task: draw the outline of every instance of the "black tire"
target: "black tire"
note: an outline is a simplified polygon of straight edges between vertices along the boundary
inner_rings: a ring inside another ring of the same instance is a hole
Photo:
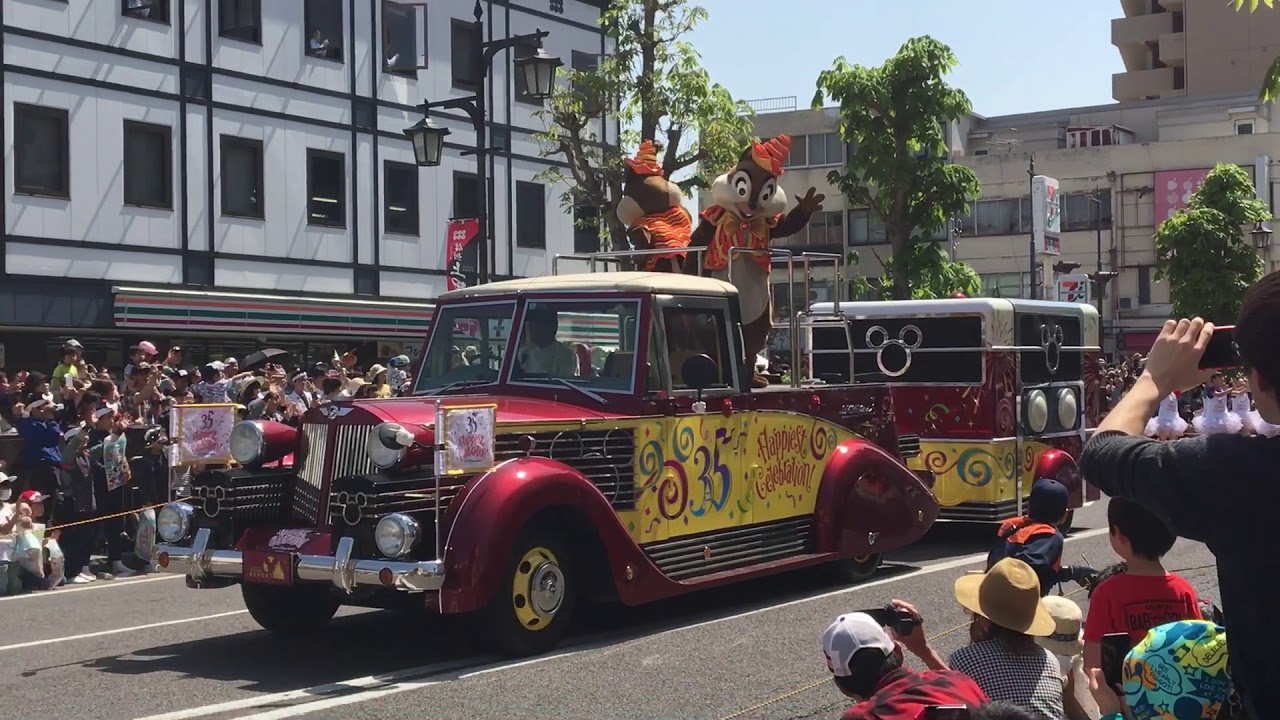
[[[263,628],[280,636],[295,636],[307,634],[323,628],[335,614],[339,606],[338,601],[331,596],[328,588],[324,586],[305,586],[283,587],[246,583],[241,583],[242,596],[250,616]]]
[[[489,646],[497,653],[514,658],[542,654],[555,648],[568,631],[576,605],[580,581],[568,545],[555,533],[541,529],[522,531],[504,568],[502,579],[494,596],[478,618]]]
[[[1058,526],[1058,528],[1064,536],[1068,534],[1072,528],[1074,519],[1075,509],[1068,511],[1065,518]]]
[[[864,556],[836,561],[823,566],[823,572],[833,581],[848,584],[857,584],[869,580],[878,572],[883,556],[879,554]]]

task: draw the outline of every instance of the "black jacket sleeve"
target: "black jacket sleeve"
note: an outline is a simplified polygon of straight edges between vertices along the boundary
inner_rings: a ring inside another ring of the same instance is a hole
[[[1236,446],[1248,437],[1233,435],[1214,435],[1164,442],[1109,431],[1096,435],[1087,442],[1080,459],[1080,467],[1086,479],[1110,496],[1134,500],[1156,514],[1179,536],[1208,543],[1214,527],[1225,516],[1226,506],[1236,474],[1236,459],[1245,448]]]

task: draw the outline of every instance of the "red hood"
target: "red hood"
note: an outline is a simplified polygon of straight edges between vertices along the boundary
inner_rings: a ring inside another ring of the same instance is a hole
[[[349,404],[358,412],[363,411],[375,417],[378,421],[419,424],[428,426],[433,425],[435,418],[435,400],[441,400],[446,407],[468,405],[497,404],[497,421],[501,424],[525,424],[541,422],[561,422],[586,421],[629,418],[633,416],[587,408],[580,405],[548,400],[522,397],[479,395],[468,396],[420,397],[353,401]]]

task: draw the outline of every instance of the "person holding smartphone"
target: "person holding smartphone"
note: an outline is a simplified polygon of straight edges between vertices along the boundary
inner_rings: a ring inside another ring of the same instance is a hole
[[[1280,440],[1263,436],[1219,434],[1161,442],[1142,437],[1144,426],[1162,399],[1172,392],[1191,390],[1213,374],[1199,366],[1215,330],[1212,324],[1198,318],[1166,321],[1147,358],[1145,369],[1126,398],[1102,421],[1080,457],[1080,467],[1087,480],[1110,496],[1132,499],[1158,516],[1177,535],[1205,543],[1216,556],[1222,606],[1232,634],[1232,672],[1247,710],[1260,719],[1267,689],[1280,686],[1280,657],[1275,651],[1273,599],[1258,584],[1280,572],[1280,557],[1274,551],[1275,510],[1280,504]],[[1273,272],[1255,283],[1246,293],[1234,330],[1234,340],[1262,420],[1280,424],[1280,343],[1276,342],[1276,331],[1280,326],[1280,272]]]

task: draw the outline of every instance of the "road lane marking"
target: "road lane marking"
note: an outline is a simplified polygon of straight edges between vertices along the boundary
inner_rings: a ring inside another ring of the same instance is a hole
[[[611,631],[580,637],[578,642],[561,652],[519,661],[479,666],[472,664],[484,658],[458,662],[460,666],[472,665],[472,671],[447,677],[439,677],[451,671],[439,664],[422,666],[376,676],[363,677],[318,686],[145,717],[136,720],[189,720],[236,711],[263,708],[264,712],[238,717],[238,720],[281,720],[474,677],[511,670],[604,647],[618,647],[626,643],[639,642],[663,636],[851,593],[908,579],[934,574],[985,561],[987,553],[975,554],[919,567],[909,572],[739,613],[629,637]],[[1089,539],[1109,532],[1108,527],[1078,532],[1066,538],[1066,542]],[[337,693],[344,694],[280,708],[266,709],[275,704]],[[349,694],[343,690],[357,690]]]
[[[0,652],[100,637],[151,629],[239,615],[247,614],[248,610],[238,610],[197,617],[166,621],[129,627],[33,641],[15,644],[0,646]]]
[[[53,590],[37,592],[5,597],[0,597],[0,602],[28,600],[35,598],[46,600],[77,592],[134,586],[164,580],[182,579],[184,575],[165,574],[151,577],[129,577],[112,580],[100,580],[90,584],[72,586],[72,585],[63,586]]]

